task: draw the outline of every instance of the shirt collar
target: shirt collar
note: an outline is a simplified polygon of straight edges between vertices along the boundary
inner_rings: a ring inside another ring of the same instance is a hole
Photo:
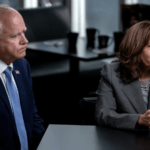
[[[9,65],[8,65],[3,61],[0,59],[0,74],[3,73],[3,72],[8,66],[12,69],[10,70],[13,71],[13,63],[12,63]]]

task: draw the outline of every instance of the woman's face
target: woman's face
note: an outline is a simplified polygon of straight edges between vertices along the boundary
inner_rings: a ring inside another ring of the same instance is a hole
[[[150,67],[150,39],[148,43],[143,49],[143,50],[141,54],[141,58],[143,62],[145,65]]]

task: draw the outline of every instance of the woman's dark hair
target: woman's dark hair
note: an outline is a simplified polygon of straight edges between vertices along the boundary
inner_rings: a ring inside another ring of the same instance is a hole
[[[140,55],[141,55],[142,52],[144,47],[148,44],[148,42],[150,39],[150,21],[142,21],[138,23],[137,23],[129,28],[122,41],[119,48],[119,52],[116,53],[117,58],[119,58],[114,62],[120,62],[120,64],[118,67],[117,71],[120,72],[120,78],[124,81],[128,83],[133,81],[139,77],[141,77],[144,70],[142,69],[146,69],[143,66],[143,62]]]

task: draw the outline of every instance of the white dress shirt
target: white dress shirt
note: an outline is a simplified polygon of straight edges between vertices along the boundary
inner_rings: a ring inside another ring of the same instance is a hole
[[[12,79],[17,89],[17,87],[12,73],[13,69],[13,64],[12,63],[9,65],[8,65],[0,59],[0,77],[4,86],[9,100],[12,111],[13,113],[13,110],[10,98],[9,97],[9,96],[6,85],[6,80],[5,73],[3,73],[7,67],[11,67],[11,69]],[[18,92],[18,88],[17,91]],[[20,94],[18,94],[18,95],[19,95]]]

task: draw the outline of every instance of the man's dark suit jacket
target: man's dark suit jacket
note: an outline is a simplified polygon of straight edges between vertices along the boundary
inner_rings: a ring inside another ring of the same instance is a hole
[[[24,120],[27,133],[28,142],[29,146],[29,149],[32,150],[36,149],[36,148],[40,141],[43,135],[45,130],[43,126],[43,122],[37,114],[37,110],[35,104],[33,92],[32,87],[32,81],[30,71],[30,67],[25,58],[18,60],[13,63],[13,74],[18,90],[20,98],[21,106]],[[9,101],[3,84],[1,80],[0,81],[0,150],[20,150],[20,144],[15,122],[14,118]],[[20,72],[20,74],[16,74],[16,70]]]
[[[127,129],[132,130],[140,128],[143,129],[148,129],[147,127],[143,126],[137,126],[136,123],[140,115],[145,113],[149,108],[150,110],[150,102],[147,108],[143,98],[142,92],[140,87],[140,83],[139,79],[136,80],[130,83],[126,83],[122,81],[119,77],[119,72],[116,71],[119,64],[120,63],[112,63],[108,65],[105,65],[102,69],[101,73],[101,77],[99,85],[97,92],[98,95],[96,105],[96,120],[98,125],[100,125],[112,127],[120,129]]]

